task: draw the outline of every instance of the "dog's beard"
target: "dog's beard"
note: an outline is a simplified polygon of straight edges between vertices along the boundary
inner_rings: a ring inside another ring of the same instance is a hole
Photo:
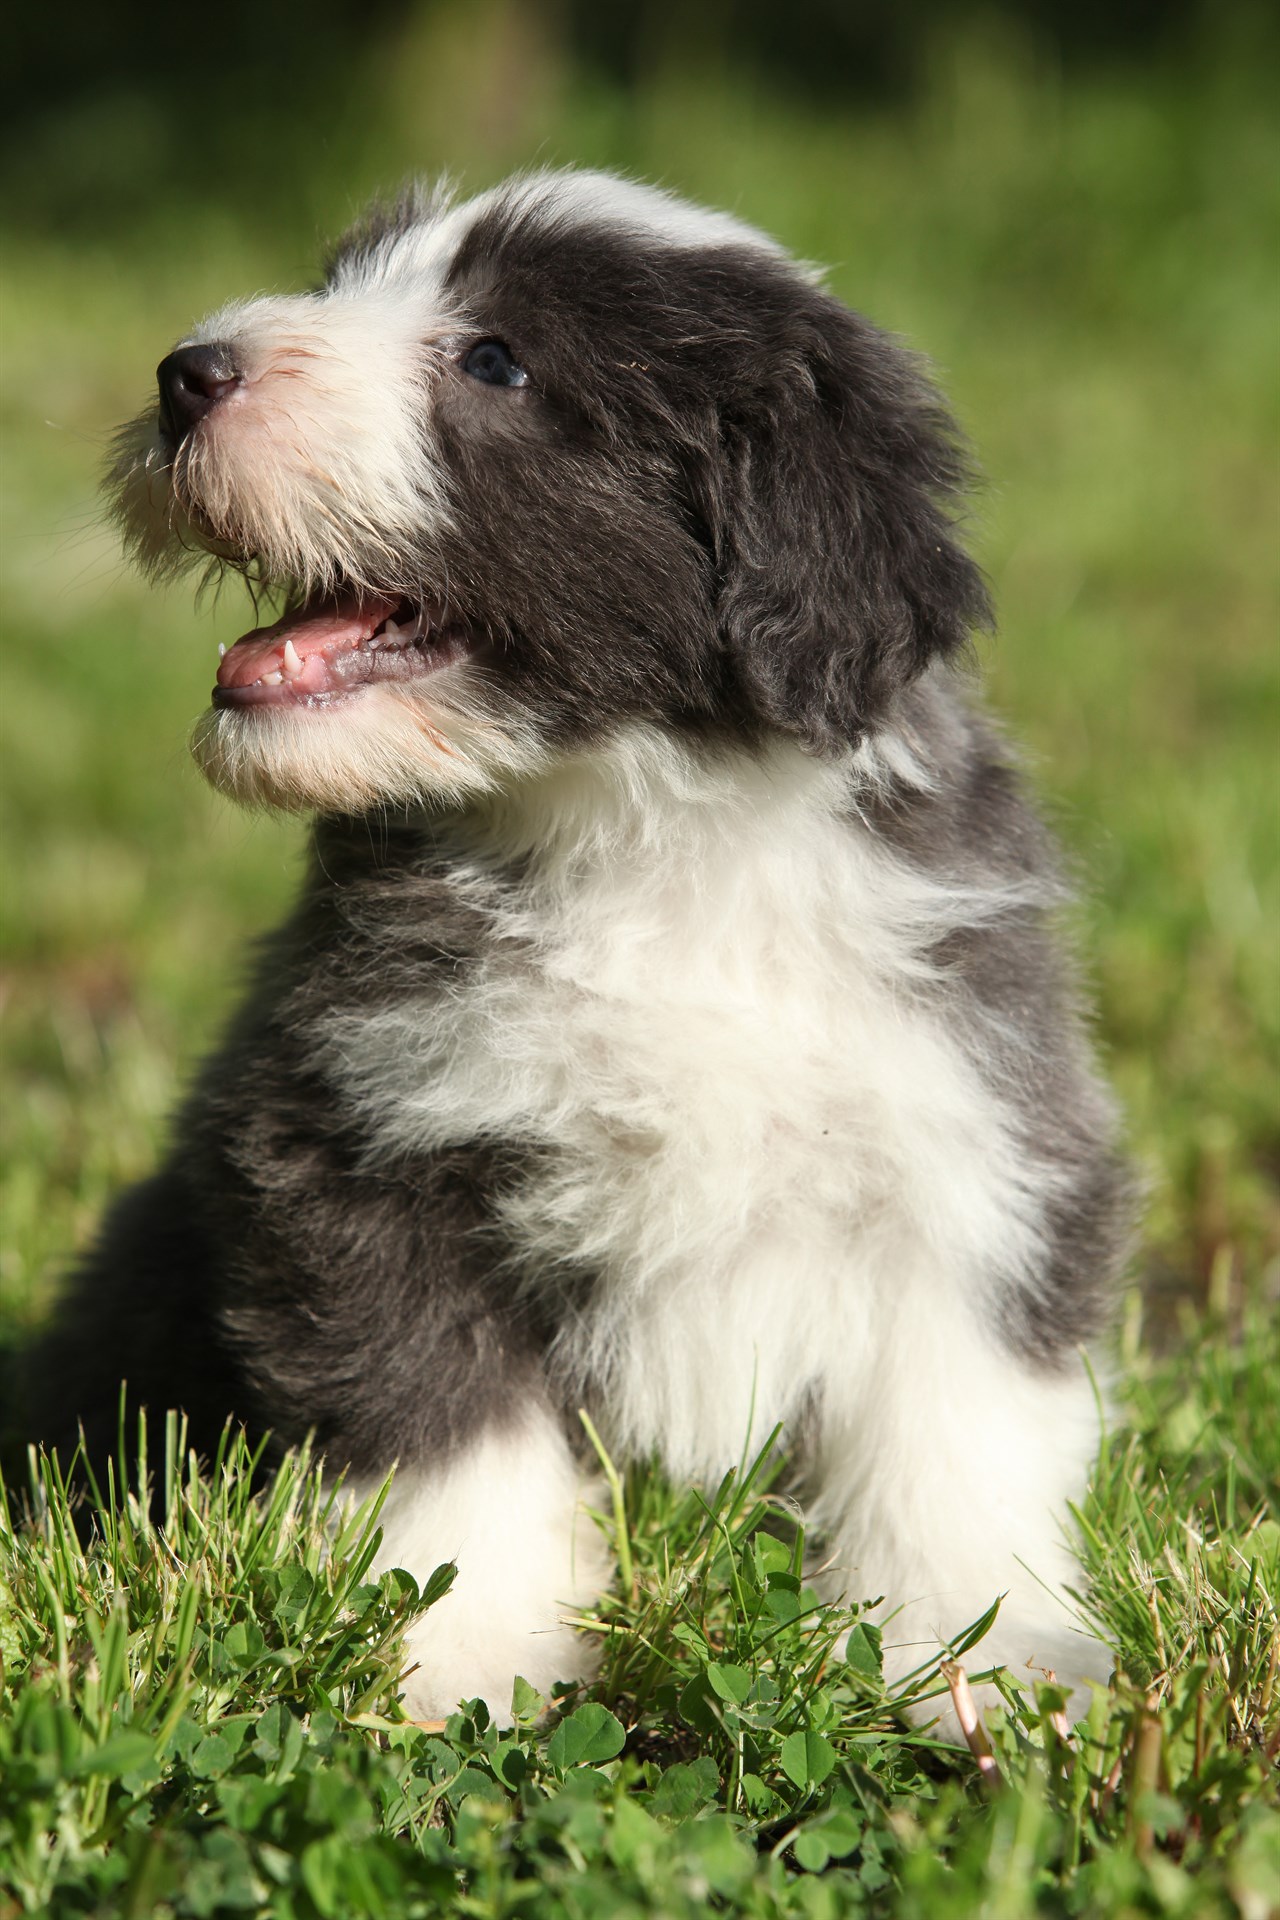
[[[534,730],[512,718],[499,718],[481,685],[460,682],[461,668],[447,668],[429,696],[417,687],[390,682],[366,687],[328,707],[278,706],[210,708],[198,721],[190,744],[198,766],[217,788],[242,804],[330,814],[364,811],[373,807],[448,806],[494,790],[507,779],[537,768],[544,755]]]

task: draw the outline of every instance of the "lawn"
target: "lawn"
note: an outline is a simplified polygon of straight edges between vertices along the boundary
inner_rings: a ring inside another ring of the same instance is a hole
[[[988,474],[971,527],[1002,617],[985,662],[992,699],[1020,738],[1082,882],[1076,926],[1098,994],[1098,1031],[1150,1190],[1142,1247],[1116,1323],[1120,1415],[1080,1521],[1095,1610],[1117,1653],[1118,1681],[1078,1734],[1061,1736],[1050,1691],[1018,1691],[993,1733],[995,1776],[903,1729],[878,1677],[874,1634],[856,1628],[848,1662],[828,1657],[839,1622],[811,1608],[785,1512],[747,1471],[705,1505],[638,1471],[606,1524],[635,1577],[601,1612],[608,1637],[601,1689],[546,1716],[526,1697],[513,1736],[463,1716],[435,1732],[403,1724],[395,1705],[395,1638],[416,1598],[401,1576],[371,1583],[358,1519],[328,1553],[327,1493],[302,1461],[255,1503],[235,1447],[205,1480],[188,1475],[175,1433],[150,1435],[167,1518],[162,1536],[115,1489],[96,1539],[45,1467],[32,1528],[15,1480],[0,1538],[0,1914],[695,1914],[1236,1914],[1258,1920],[1280,1907],[1280,1345],[1280,1102],[1280,854],[1276,257],[1279,173],[1262,80],[1240,62],[1066,79],[1007,33],[940,46],[918,99],[878,110],[801,107],[744,82],[659,69],[634,96],[532,59],[499,130],[447,15],[384,52],[378,125],[340,128],[312,166],[281,164],[263,203],[162,193],[116,224],[11,220],[1,294],[4,326],[3,985],[0,995],[0,1344],[12,1352],[114,1189],[151,1166],[176,1089],[227,1013],[247,940],[279,914],[295,881],[299,829],[233,814],[200,785],[183,742],[208,693],[216,647],[249,623],[233,591],[204,607],[133,580],[96,515],[95,476],[109,429],[144,400],[154,364],[195,315],[234,292],[307,282],[317,246],[374,185],[449,161],[478,185],[529,156],[626,167],[736,209],[830,269],[840,294],[932,355]]]

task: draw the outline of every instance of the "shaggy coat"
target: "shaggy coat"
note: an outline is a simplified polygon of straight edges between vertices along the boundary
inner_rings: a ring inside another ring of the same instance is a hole
[[[1005,1595],[977,1661],[1052,1667],[1068,1684],[1106,1675],[1107,1656],[1075,1623],[1065,1508],[1082,1493],[1098,1420],[1079,1344],[1099,1330],[1126,1237],[1127,1185],[1052,915],[1063,897],[1051,845],[959,668],[989,602],[954,526],[966,472],[952,423],[920,364],[756,231],[662,193],[596,174],[539,173],[464,202],[414,196],[372,215],[338,247],[319,290],[224,308],[161,363],[159,403],[123,434],[112,482],[129,542],[157,572],[205,555],[244,569],[284,610],[227,651],[194,750],[208,776],[235,798],[317,815],[302,897],[260,954],[246,1000],[180,1111],[161,1171],[119,1201],[80,1271],[45,1362],[49,1428],[110,1450],[121,1377],[135,1402],[184,1405],[206,1449],[229,1413],[287,1444],[309,1433],[364,1486],[397,1463],[382,1560],[425,1574],[456,1555],[458,1583],[415,1630],[409,1704],[427,1717],[479,1693],[501,1717],[517,1671],[540,1687],[590,1670],[591,1644],[564,1624],[609,1578],[599,1533],[583,1516],[578,1407],[588,1407],[612,1450],[708,1484],[780,1424],[836,1593],[879,1604],[891,1673],[914,1668]]]

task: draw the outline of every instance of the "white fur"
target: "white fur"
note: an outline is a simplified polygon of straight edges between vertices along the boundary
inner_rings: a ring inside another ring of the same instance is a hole
[[[136,429],[144,443],[123,475],[121,512],[147,559],[164,566],[176,534],[183,549],[248,552],[271,578],[292,580],[307,593],[328,589],[340,567],[349,581],[381,592],[425,523],[448,523],[439,465],[423,455],[430,424],[429,388],[439,373],[441,342],[458,322],[436,288],[390,284],[379,290],[339,285],[322,293],[267,297],[226,306],[199,325],[181,345],[223,344],[242,378],[182,444],[171,465],[148,414]]]
[[[904,1243],[889,1287],[882,1287],[874,1309],[873,1362],[858,1378],[856,1395],[838,1388],[827,1397],[812,1472],[812,1522],[825,1542],[827,1591],[883,1603],[885,1669],[895,1679],[935,1659],[939,1645],[953,1642],[1000,1597],[998,1621],[966,1661],[971,1671],[1003,1663],[1021,1677],[1051,1669],[1073,1691],[1072,1712],[1083,1713],[1090,1703],[1083,1682],[1106,1683],[1111,1656],[1079,1626],[1078,1611],[1063,1591],[1082,1579],[1066,1537],[1069,1502],[1080,1498],[1100,1433],[1095,1393],[1081,1360],[1057,1376],[1037,1373],[1005,1354],[946,1285],[949,1276]],[[950,1710],[942,1718],[954,1738]]]
[[[673,246],[747,245],[782,254],[775,240],[728,213],[693,204],[662,188],[593,170],[546,170],[529,174],[497,192],[512,197],[544,224],[595,225],[642,240],[654,240]],[[493,191],[470,203],[470,210],[480,212],[496,197]]]
[[[266,709],[252,712],[211,708],[200,717],[192,736],[192,752],[203,773],[222,791],[245,804],[296,810],[361,812],[376,806],[456,805],[492,790],[501,778],[533,772],[547,756],[532,730],[509,714],[498,718],[498,701],[486,702],[484,675],[468,663],[454,664],[416,682],[374,684],[332,707]]]
[[[626,1455],[658,1454],[675,1474],[711,1482],[779,1421],[813,1430],[814,1512],[849,1597],[913,1603],[892,1662],[902,1672],[1010,1592],[989,1655],[1097,1673],[1097,1649],[1073,1638],[1059,1590],[1071,1567],[1060,1535],[1067,1498],[1081,1490],[1096,1431],[1084,1369],[1045,1379],[1005,1353],[991,1334],[994,1292],[1034,1267],[1048,1186],[962,1044],[929,953],[944,933],[1026,903],[1025,892],[961,889],[913,871],[849,817],[850,791],[877,769],[829,765],[790,748],[702,763],[656,732],[636,728],[608,748],[532,781],[468,818],[472,888],[485,898],[489,867],[522,855],[528,864],[518,903],[500,908],[500,941],[449,993],[374,1014],[335,1013],[320,1043],[321,1064],[366,1127],[372,1163],[486,1137],[536,1147],[535,1170],[504,1201],[522,1280],[575,1297],[575,1277],[597,1276],[575,1311],[565,1306],[557,1365],[598,1403],[612,1444]]]
[[[544,1694],[559,1680],[591,1673],[593,1645],[566,1623],[593,1601],[610,1579],[613,1561],[586,1506],[599,1504],[599,1489],[581,1475],[559,1424],[544,1408],[529,1407],[508,1431],[489,1430],[478,1443],[429,1470],[404,1470],[396,1475],[381,1516],[383,1539],[376,1567],[407,1567],[424,1581],[437,1565],[456,1560],[457,1572],[452,1589],[412,1628],[407,1645],[406,1706],[414,1718],[437,1719],[452,1713],[461,1699],[480,1695],[499,1724],[510,1723],[512,1682],[517,1673]],[[366,1497],[372,1486],[355,1485],[356,1498]]]
[[[149,411],[129,430],[119,464],[122,518],[145,561],[162,569],[201,551],[254,554],[267,577],[293,582],[307,593],[325,591],[340,568],[348,581],[382,593],[425,525],[448,523],[440,466],[430,458],[430,389],[463,316],[445,293],[444,274],[467,224],[462,209],[423,208],[428,223],[352,259],[319,293],[265,296],[227,304],[196,326],[179,345],[220,344],[228,348],[242,380],[185,440],[172,464]]]

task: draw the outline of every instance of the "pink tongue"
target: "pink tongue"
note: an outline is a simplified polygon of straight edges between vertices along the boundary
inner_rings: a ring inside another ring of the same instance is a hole
[[[303,663],[317,655],[316,668],[321,668],[325,659],[360,646],[370,639],[384,620],[393,614],[399,601],[388,598],[361,598],[353,595],[292,614],[269,627],[254,630],[241,637],[220,660],[217,676],[218,685],[225,688],[249,686],[267,674],[282,671],[286,641],[291,641],[296,654]]]

